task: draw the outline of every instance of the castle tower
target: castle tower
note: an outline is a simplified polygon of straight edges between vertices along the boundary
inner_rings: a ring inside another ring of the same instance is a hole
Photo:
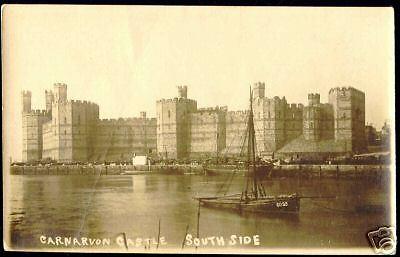
[[[31,91],[23,91],[21,95],[22,97],[22,111],[23,113],[27,113],[31,112]]]
[[[255,84],[254,82],[253,91],[253,98],[264,98],[265,96],[265,83],[263,82],[256,82]]]
[[[67,100],[67,85],[63,83],[54,83],[54,100],[56,103],[61,102],[66,102]]]
[[[190,113],[191,113],[197,110],[197,103],[195,100],[187,99],[187,86],[178,86],[178,92],[179,98],[169,99],[164,99],[157,101],[156,105],[157,111],[157,151],[159,155],[165,158],[184,158],[188,157],[189,146],[190,142]]]
[[[365,93],[352,87],[340,87],[330,89],[329,94],[329,103],[333,106],[334,126],[334,134],[335,140],[343,142],[345,146],[345,151],[360,152],[365,149]]]
[[[49,119],[45,110],[31,110],[31,91],[23,91],[22,94],[22,161],[29,161],[40,160],[42,157],[42,136],[43,138],[42,127],[43,123],[48,121]]]
[[[183,86],[178,86],[178,94],[179,98],[185,98],[186,100],[187,96],[187,86],[185,85]]]
[[[50,90],[45,90],[45,96],[46,106],[46,110],[47,112],[51,112],[52,108],[52,104],[54,100],[54,95],[52,91]]]
[[[309,106],[312,106],[320,104],[320,94],[316,93],[317,94],[310,93],[312,94],[308,94],[308,102]]]
[[[320,140],[321,124],[321,117],[320,98],[320,94],[316,93],[311,93],[309,94],[308,95],[308,106],[306,106],[303,110],[303,133],[306,140],[313,140],[317,141]]]
[[[312,140],[316,141],[320,140],[320,134],[321,128],[320,130],[321,116],[321,108],[318,106],[314,106],[309,102],[310,105],[304,108],[303,111],[303,133],[306,140]],[[310,97],[309,100],[310,102]]]

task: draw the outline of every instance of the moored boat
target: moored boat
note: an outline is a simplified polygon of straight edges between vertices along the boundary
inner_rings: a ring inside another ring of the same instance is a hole
[[[237,193],[233,195],[229,195],[205,197],[198,197],[196,198],[202,206],[245,212],[285,212],[298,213],[300,209],[300,201],[301,197],[296,193],[277,195],[267,195],[261,181],[262,181],[263,174],[267,174],[272,171],[273,163],[261,163],[260,158],[256,157],[256,143],[253,117],[252,96],[252,92],[250,88],[250,110],[247,125],[246,135],[247,141],[247,157],[246,168],[244,172],[246,179],[244,179],[244,189],[241,193]],[[205,168],[205,171],[211,174],[219,172],[218,170]],[[234,175],[238,170],[231,170],[230,172]]]

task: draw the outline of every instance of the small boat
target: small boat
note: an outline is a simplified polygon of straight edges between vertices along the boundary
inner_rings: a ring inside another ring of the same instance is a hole
[[[300,209],[300,201],[301,197],[296,193],[276,195],[267,195],[264,187],[261,182],[263,173],[266,173],[271,171],[273,167],[273,163],[261,163],[260,161],[256,161],[257,157],[255,156],[256,150],[256,143],[253,117],[252,96],[252,92],[250,88],[250,110],[248,120],[246,133],[247,141],[247,158],[244,183],[244,189],[242,192],[231,195],[203,197],[196,197],[200,204],[204,206],[209,207],[232,210],[242,212],[275,212],[298,213]],[[234,170],[231,170],[231,172],[238,172]]]
[[[228,209],[235,210],[241,212],[293,212],[297,213],[300,208],[300,197],[296,193],[289,195],[267,196],[251,197],[247,197],[243,194],[219,197],[206,197],[198,198],[200,202],[203,206],[208,207]]]

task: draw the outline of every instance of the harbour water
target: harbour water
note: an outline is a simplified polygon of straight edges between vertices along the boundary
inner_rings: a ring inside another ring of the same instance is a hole
[[[171,175],[153,174],[151,175],[111,175],[107,176],[87,175],[52,176],[40,175],[11,175],[9,207],[6,212],[6,219],[10,229],[10,247],[14,249],[81,248],[76,246],[55,245],[43,238],[69,237],[106,238],[111,238],[111,245],[97,246],[100,250],[109,248],[123,250],[127,250],[114,240],[124,233],[126,238],[154,238],[158,239],[158,232],[166,243],[159,248],[170,249],[181,249],[186,233],[196,236],[197,228],[198,203],[192,197],[197,196],[214,195],[217,191],[224,192],[222,185],[231,177],[224,175],[211,177],[191,175]],[[374,180],[324,178],[302,179],[293,177],[272,179],[263,182],[267,192],[271,194],[296,193],[309,196],[335,196],[335,199],[302,199],[300,213],[296,215],[241,214],[229,211],[201,208],[199,222],[199,237],[220,236],[229,239],[232,235],[243,236],[258,236],[261,245],[244,245],[236,244],[231,247],[264,249],[283,248],[352,248],[357,247],[370,248],[367,233],[381,226],[390,225],[390,207],[389,203],[390,195],[389,183],[386,179]],[[240,192],[243,186],[243,176],[235,176],[227,193]],[[135,246],[129,245],[128,251],[144,250],[143,245]],[[206,248],[222,248],[208,244]],[[185,245],[186,249],[194,246]]]

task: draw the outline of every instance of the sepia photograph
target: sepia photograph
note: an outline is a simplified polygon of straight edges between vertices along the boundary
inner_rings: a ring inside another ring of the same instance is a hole
[[[3,246],[6,251],[47,252],[283,254],[396,254],[396,228],[394,10],[390,7],[278,7],[206,6],[11,5],[2,5],[2,46]]]

